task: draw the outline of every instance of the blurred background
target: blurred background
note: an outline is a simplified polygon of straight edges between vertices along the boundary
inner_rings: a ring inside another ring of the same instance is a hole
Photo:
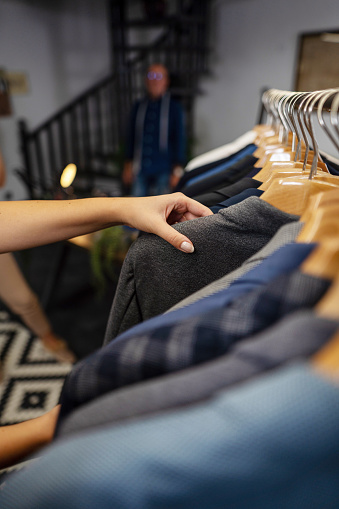
[[[34,192],[38,195],[51,189],[45,182],[46,189],[40,189],[43,171],[50,172],[47,151],[53,159],[54,191],[57,177],[67,163],[78,161],[78,172],[93,168],[102,173],[119,174],[126,116],[131,103],[142,87],[140,72],[150,61],[163,60],[169,66],[176,94],[181,97],[187,112],[190,155],[195,155],[231,141],[249,129],[257,122],[261,90],[265,87],[295,90],[301,35],[339,30],[339,13],[337,0],[287,0],[280,2],[265,0],[219,0],[201,1],[169,0],[165,1],[119,0],[0,0],[0,69],[10,84],[10,113],[0,117],[0,145],[8,171],[7,184],[0,192],[1,199],[24,199]],[[23,145],[18,123],[23,120],[28,133],[32,133],[89,89],[97,86],[102,80],[103,85],[74,109],[67,115],[36,136],[41,138],[39,146]],[[327,72],[338,71],[338,60],[332,60]],[[31,180],[27,185],[27,160],[30,164]],[[99,180],[100,188],[111,184]],[[339,43],[328,43],[339,51]],[[112,184],[112,194],[118,192]],[[54,140],[47,145],[48,136]]]

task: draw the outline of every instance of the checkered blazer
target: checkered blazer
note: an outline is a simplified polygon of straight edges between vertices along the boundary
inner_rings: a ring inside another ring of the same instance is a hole
[[[199,316],[180,321],[174,325],[159,327],[148,333],[137,335],[121,341],[113,341],[75,366],[67,378],[61,396],[61,419],[74,408],[117,388],[186,368],[210,360],[226,353],[234,343],[265,329],[284,316],[299,309],[312,308],[324,294],[330,285],[330,281],[310,276],[297,270],[277,278],[266,285],[232,302],[225,308],[210,311]]]

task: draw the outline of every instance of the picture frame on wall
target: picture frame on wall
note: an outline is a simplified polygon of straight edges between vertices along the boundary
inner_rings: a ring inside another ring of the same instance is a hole
[[[339,87],[339,28],[335,30],[325,30],[318,32],[303,33],[299,35],[294,89],[297,91],[312,91]]]
[[[0,71],[0,117],[11,116],[12,112],[9,87],[8,82],[4,74]]]

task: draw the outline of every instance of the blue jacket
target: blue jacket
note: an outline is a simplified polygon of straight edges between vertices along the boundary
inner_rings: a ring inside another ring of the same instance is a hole
[[[184,166],[186,157],[186,141],[183,110],[181,105],[168,94],[166,94],[161,98],[154,101],[147,98],[137,101],[132,108],[128,130],[126,148],[126,158],[133,161],[135,173],[141,173],[146,176],[149,176],[161,173],[170,173],[174,165],[179,165]]]

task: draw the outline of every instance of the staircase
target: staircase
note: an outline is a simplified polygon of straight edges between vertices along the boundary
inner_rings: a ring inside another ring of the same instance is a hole
[[[120,178],[123,163],[124,139],[129,111],[134,100],[143,94],[145,70],[151,63],[162,62],[169,70],[171,81],[170,92],[181,101],[186,114],[188,145],[194,140],[194,101],[199,92],[199,78],[208,72],[209,41],[209,18],[211,1],[205,0],[177,0],[170,2],[155,0],[109,0],[108,6],[112,53],[112,72],[33,130],[29,130],[24,120],[19,121],[20,148],[23,160],[23,168],[16,171],[26,185],[30,199],[44,199],[59,198],[65,195],[59,184],[61,173],[67,164],[74,163],[77,167],[77,176],[71,192],[80,197],[104,194],[114,196],[123,195]]]

